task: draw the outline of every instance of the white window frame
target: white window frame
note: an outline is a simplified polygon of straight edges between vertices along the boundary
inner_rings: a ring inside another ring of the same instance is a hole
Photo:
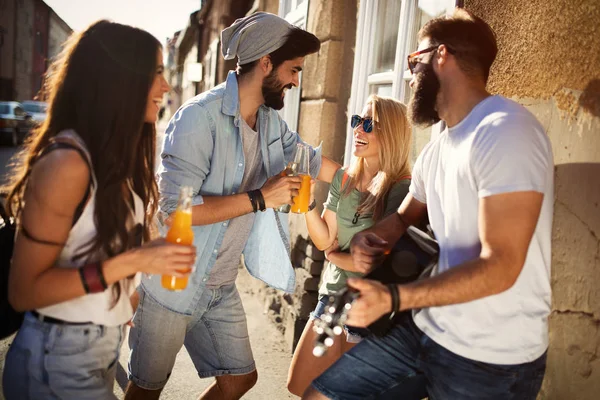
[[[298,87],[287,90],[284,99],[284,107],[279,112],[280,116],[287,124],[290,130],[297,131],[298,127],[301,97],[302,79],[302,73],[300,72],[298,77],[299,83]],[[280,0],[279,15],[290,23],[303,29],[306,29],[309,0],[304,0],[300,5],[298,0]],[[290,11],[285,15],[281,15],[285,9],[286,3],[291,5]]]
[[[401,5],[398,35],[395,54],[394,70],[380,73],[371,74],[375,44],[375,38],[379,0],[361,0],[359,8],[351,93],[347,115],[349,120],[351,115],[360,112],[368,97],[370,85],[379,84],[392,84],[392,97],[403,100],[407,94],[405,82],[411,79],[410,73],[406,74],[406,56],[412,52],[419,27],[417,18],[419,14],[418,6],[419,0],[403,0]],[[345,151],[344,164],[348,167],[352,157],[353,131],[348,123]],[[440,132],[441,124],[436,124],[432,129],[432,138]],[[450,1],[446,12],[450,12],[454,8]]]

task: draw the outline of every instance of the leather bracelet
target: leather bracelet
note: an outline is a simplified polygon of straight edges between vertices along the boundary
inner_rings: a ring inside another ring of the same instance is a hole
[[[396,284],[390,283],[391,284],[387,284],[387,286],[391,296],[391,312],[390,319],[393,318],[400,308],[400,299],[398,286]]]
[[[103,276],[102,267],[101,263],[97,263],[87,264],[80,268],[80,275],[86,293],[100,293],[107,289],[107,285],[104,277]]]
[[[256,192],[256,198],[257,196],[260,211],[262,212],[266,211],[266,207],[265,200],[260,189],[258,189],[254,192]]]
[[[255,195],[255,191],[253,190],[248,192],[247,193],[253,209],[253,211],[255,214],[258,210],[258,200]]]
[[[310,204],[308,208],[308,212],[309,212],[316,208],[316,201],[314,198],[311,204]]]

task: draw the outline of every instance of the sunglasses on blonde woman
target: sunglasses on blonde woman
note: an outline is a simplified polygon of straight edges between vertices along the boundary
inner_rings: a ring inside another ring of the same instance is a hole
[[[357,127],[362,123],[363,130],[367,133],[371,133],[373,128],[373,122],[372,118],[369,117],[363,118],[358,115],[353,115],[350,120],[350,124],[353,129]]]

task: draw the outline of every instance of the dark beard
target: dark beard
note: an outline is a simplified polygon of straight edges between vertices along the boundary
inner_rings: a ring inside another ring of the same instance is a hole
[[[408,111],[409,117],[413,125],[418,125],[424,127],[430,126],[440,121],[439,115],[436,109],[436,103],[437,97],[440,87],[440,83],[435,73],[431,64],[420,64],[422,71],[416,72],[416,80],[412,96],[408,106]]]
[[[264,80],[262,86],[262,92],[264,100],[264,104],[268,107],[278,110],[282,109],[284,105],[283,92],[285,88],[291,89],[292,85],[290,84],[286,86],[282,85],[279,80],[277,75],[274,69]]]

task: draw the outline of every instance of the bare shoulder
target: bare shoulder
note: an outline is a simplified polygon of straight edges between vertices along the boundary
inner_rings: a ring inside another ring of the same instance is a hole
[[[34,164],[27,186],[27,196],[36,203],[43,203],[47,207],[57,210],[62,210],[68,215],[75,209],[85,194],[90,183],[90,171],[87,163],[76,150],[68,149],[59,149],[51,152],[40,159]]]

